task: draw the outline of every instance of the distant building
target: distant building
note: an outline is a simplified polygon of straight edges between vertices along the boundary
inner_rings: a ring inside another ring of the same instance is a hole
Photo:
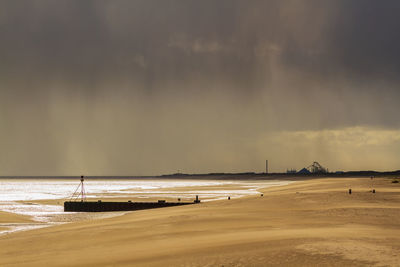
[[[297,173],[296,169],[287,169],[287,172],[285,173],[289,174],[293,174]]]
[[[310,174],[311,172],[306,168],[301,169],[298,173],[299,174]]]

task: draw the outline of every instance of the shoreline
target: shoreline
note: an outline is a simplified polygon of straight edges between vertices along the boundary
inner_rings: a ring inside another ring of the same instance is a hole
[[[130,193],[129,189],[123,190],[119,193],[111,193],[105,192],[98,194],[94,197],[90,195],[87,201],[96,201],[100,199],[104,201],[123,202],[133,201],[136,202],[156,202],[160,199],[170,202],[176,202],[178,198],[183,202],[192,202],[196,195],[200,195],[202,202],[217,201],[226,199],[229,194],[234,198],[242,197],[246,195],[257,194],[262,187],[279,186],[287,182],[274,180],[270,181],[253,181],[257,185],[252,184],[252,180],[245,180],[242,185],[239,180],[230,183],[195,186],[190,186],[162,187],[151,193]],[[37,216],[33,215],[21,215],[21,213],[7,211],[7,214],[16,214],[15,218],[21,216],[27,219],[29,223],[21,222],[18,220],[9,220],[1,225],[1,218],[5,216],[0,214],[0,227],[4,228],[0,231],[0,235],[9,234],[22,231],[29,231],[35,228],[42,227],[51,227],[55,225],[82,221],[102,219],[112,217],[120,216],[130,211],[122,211],[98,213],[63,212],[63,203],[69,199],[65,198],[55,198],[53,199],[23,200],[9,202],[30,209],[45,206],[49,206],[47,209],[53,210],[50,213]],[[209,196],[209,192],[225,192],[226,196],[221,197]],[[61,207],[54,213],[54,209],[49,207]],[[253,185],[254,189],[248,189]]]

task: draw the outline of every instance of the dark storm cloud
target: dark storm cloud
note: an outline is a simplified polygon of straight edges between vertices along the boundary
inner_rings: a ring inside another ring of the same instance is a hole
[[[366,79],[371,74],[394,79],[400,68],[398,47],[400,43],[398,17],[399,5],[398,1],[385,1],[381,3],[374,1],[307,1],[253,1],[249,3],[241,1],[42,1],[2,1],[1,30],[2,69],[7,68],[36,76],[40,80],[45,80],[44,73],[48,73],[49,79],[56,77],[63,79],[81,79],[88,82],[124,76],[151,82],[159,80],[179,79],[196,72],[205,77],[243,80],[245,84],[255,80],[261,63],[255,50],[263,46],[275,46],[280,52],[278,61],[286,67],[316,74],[323,74],[325,78],[333,78],[329,75],[348,75],[357,74],[359,79]],[[263,61],[271,57],[272,51],[265,51]]]
[[[400,29],[400,25],[397,15],[400,10],[400,3],[397,1],[382,1],[380,4],[375,1],[363,1],[361,4],[356,1],[343,1],[341,11],[334,26],[334,33],[331,41],[333,45],[331,48],[334,51],[335,38],[339,40],[339,49],[333,53],[341,60],[342,65],[347,66],[353,71],[361,75],[369,75],[375,73],[396,77],[400,69],[400,54],[398,48],[400,41],[400,37],[398,33]]]
[[[276,131],[299,131],[333,129],[361,126],[398,129],[400,125],[399,115],[400,34],[399,1],[323,1],[211,1],[158,1],[152,0],[130,1],[0,1],[0,94],[1,144],[3,151],[0,162],[8,173],[15,173],[22,164],[15,159],[24,161],[22,172],[33,170],[42,174],[50,164],[55,172],[70,172],[74,167],[82,171],[106,173],[155,173],[178,169],[183,164],[192,171],[234,169],[238,162],[250,167],[258,156],[244,160],[240,154],[255,154],[250,145],[240,145],[246,140],[252,140]],[[33,156],[40,150],[43,156]],[[158,162],[155,169],[151,162]]]

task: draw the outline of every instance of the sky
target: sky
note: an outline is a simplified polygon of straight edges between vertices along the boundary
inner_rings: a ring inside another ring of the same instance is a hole
[[[400,1],[350,0],[264,0],[260,1],[210,0],[117,0],[113,1],[47,0],[2,0],[0,8],[0,175],[154,175],[179,172],[190,173],[264,171],[266,158],[273,173],[305,167],[316,161],[333,171],[364,170],[400,170],[400,36]]]

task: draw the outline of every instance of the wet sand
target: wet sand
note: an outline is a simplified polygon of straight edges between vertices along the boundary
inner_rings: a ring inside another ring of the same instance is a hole
[[[400,266],[400,184],[392,184],[390,179],[376,178],[372,181],[367,178],[328,178],[302,181],[285,186],[262,189],[264,196],[251,196],[235,199],[210,202],[195,205],[130,212],[124,215],[112,218],[87,220],[40,229],[0,236],[0,266],[111,266],[264,266],[268,265],[299,266]],[[376,195],[370,192],[372,186],[377,190]],[[349,195],[347,189],[353,189],[353,194]]]

